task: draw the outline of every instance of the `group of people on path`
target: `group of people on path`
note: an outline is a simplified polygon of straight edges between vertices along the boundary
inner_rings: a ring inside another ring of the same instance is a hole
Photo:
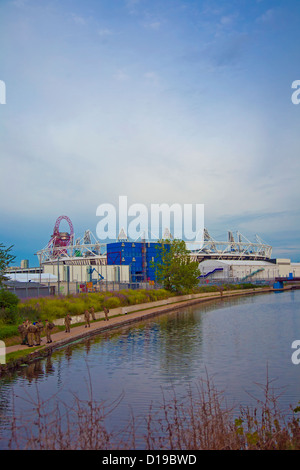
[[[39,346],[41,343],[41,334],[44,329],[46,334],[47,343],[52,343],[51,335],[51,331],[55,325],[47,320],[45,321],[45,325],[39,320],[36,322],[31,322],[27,319],[18,327],[21,337],[21,345],[28,345],[28,347]],[[89,309],[85,310],[84,314],[85,322],[85,328],[90,326],[90,317],[92,317],[92,320],[96,320],[95,311],[93,306]],[[65,332],[70,333],[72,318],[68,312],[64,319],[65,327]],[[104,307],[105,320],[108,321],[109,320],[108,316],[109,310],[108,308]]]
[[[85,328],[90,327],[90,317],[92,317],[92,320],[96,320],[95,312],[94,307],[91,307],[89,311],[87,308],[84,313],[85,324]],[[105,315],[105,320],[107,321],[109,320],[108,316],[109,310],[106,306],[103,310]]]
[[[54,324],[46,320],[45,325],[39,320],[36,322],[32,322],[27,319],[20,325],[19,325],[18,329],[21,335],[21,344],[29,347],[38,346],[41,344],[41,334],[44,329],[46,334],[47,343],[52,343],[51,335],[51,331],[54,326]]]

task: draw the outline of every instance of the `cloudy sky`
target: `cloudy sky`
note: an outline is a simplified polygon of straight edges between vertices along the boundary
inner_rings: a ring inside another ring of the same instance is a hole
[[[6,104],[0,104],[0,156],[1,160],[0,241],[6,245],[13,245],[17,265],[22,258],[29,259],[31,266],[38,264],[34,253],[48,244],[57,216],[66,215],[72,220],[76,235],[81,236],[86,228],[95,233],[99,219],[96,215],[97,207],[105,202],[117,206],[120,194],[127,196],[129,205],[139,203],[147,205],[154,203],[205,204],[205,225],[216,240],[226,239],[228,230],[240,232],[252,240],[256,234],[273,246],[273,256],[300,261],[299,179],[299,141],[300,105],[292,104],[292,82],[299,79],[300,4],[299,0],[61,0],[0,0],[0,80],[6,85]]]

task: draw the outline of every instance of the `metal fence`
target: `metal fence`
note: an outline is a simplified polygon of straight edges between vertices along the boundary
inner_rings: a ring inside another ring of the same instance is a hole
[[[149,282],[111,282],[101,281],[90,283],[92,282],[74,282],[60,281],[46,285],[28,282],[7,285],[8,289],[21,299],[44,297],[58,295],[73,295],[81,293],[98,293],[110,291],[116,291],[132,289],[145,289],[150,290],[164,287],[162,285],[154,282],[150,284]],[[200,287],[253,284],[257,286],[272,285],[276,280],[264,279],[247,281],[236,278],[229,278],[231,279],[208,280],[200,279],[198,286]]]

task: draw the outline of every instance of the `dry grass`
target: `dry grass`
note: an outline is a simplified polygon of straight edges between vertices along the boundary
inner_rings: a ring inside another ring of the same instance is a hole
[[[189,389],[185,398],[179,401],[174,391],[172,398],[167,400],[163,395],[160,409],[155,411],[151,407],[146,417],[132,417],[126,428],[115,432],[109,432],[105,424],[110,414],[118,405],[122,397],[110,405],[94,400],[90,380],[88,385],[90,397],[84,402],[74,395],[70,402],[64,404],[55,396],[43,402],[38,395],[35,404],[30,397],[24,398],[31,404],[30,416],[13,417],[11,424],[9,449],[84,450],[142,449],[149,450],[262,450],[300,450],[300,428],[298,414],[300,408],[293,409],[287,421],[278,410],[277,403],[278,399],[271,386],[271,381],[267,379],[266,385],[262,386],[264,396],[264,400],[256,400],[255,406],[236,410],[226,406],[223,394],[215,389],[210,379],[200,381],[195,394]],[[138,422],[144,423],[140,430]]]

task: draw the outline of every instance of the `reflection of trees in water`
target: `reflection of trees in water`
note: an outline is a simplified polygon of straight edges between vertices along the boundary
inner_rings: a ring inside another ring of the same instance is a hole
[[[22,367],[18,372],[18,376],[28,380],[30,383],[34,381],[38,382],[42,378],[46,375],[53,375],[55,371],[53,364],[52,356],[50,355],[43,359],[37,360],[25,367]]]
[[[160,355],[160,366],[162,371],[169,376],[173,377],[184,376],[188,374],[192,363],[191,359],[195,351],[198,359],[200,355],[200,351],[202,344],[202,322],[201,315],[195,315],[193,309],[189,308],[182,311],[178,311],[170,316],[167,315],[160,319],[160,335],[159,339]]]
[[[191,356],[196,349],[199,358],[199,349],[202,343],[202,338],[201,315],[195,313],[192,308],[185,308],[184,310],[163,314],[151,319],[144,320],[133,326],[124,328],[115,332],[111,335],[107,334],[102,343],[101,347],[106,348],[109,352],[110,361],[113,367],[121,366],[123,361],[134,361],[139,358],[144,361],[157,362],[159,368],[167,373],[174,371],[178,376],[178,373],[185,373],[189,367],[189,361],[187,357]]]
[[[13,409],[14,405],[12,401],[12,392],[14,384],[21,378],[26,380],[27,383],[37,383],[46,375],[53,375],[55,371],[51,355],[45,359],[37,360],[30,364],[24,367],[20,367],[18,370],[8,374],[4,377],[0,379],[0,430],[7,428],[7,426],[11,424],[12,417],[14,413]],[[1,439],[1,432],[0,437]]]
[[[127,327],[112,334],[107,333],[106,339],[110,341],[106,344],[110,349],[111,360],[115,364],[119,365],[124,360],[130,360],[130,358],[137,357],[152,358],[148,360],[155,361],[159,356],[159,366],[162,372],[173,377],[183,376],[187,375],[193,364],[193,357],[197,358],[201,357],[201,350],[203,343],[203,331],[202,316],[207,312],[227,306],[248,302],[250,301],[245,298],[234,298],[236,299],[213,300],[201,305],[185,308],[169,313],[162,314],[157,317],[143,321],[129,328]]]

